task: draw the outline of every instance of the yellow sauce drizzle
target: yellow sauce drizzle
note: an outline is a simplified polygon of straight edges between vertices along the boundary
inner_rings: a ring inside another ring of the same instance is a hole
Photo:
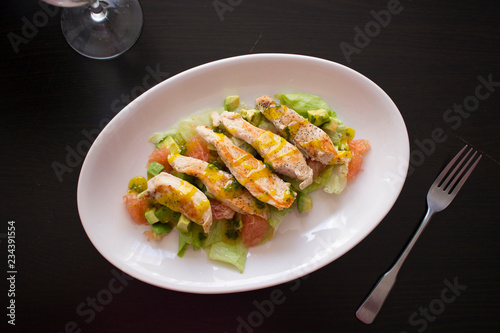
[[[256,197],[259,201],[263,202],[267,202],[271,199],[276,196],[276,189],[272,189],[270,192],[266,192],[258,195]],[[283,199],[282,201],[286,203],[290,202],[290,203],[294,201],[295,197],[293,193],[291,192],[289,188],[284,191]],[[276,199],[275,199],[275,201],[281,201]]]
[[[233,198],[240,197],[245,194],[244,193],[244,188],[237,182],[235,178],[231,178],[217,194],[220,198]]]
[[[195,209],[197,213],[197,216],[199,216],[201,220],[202,215],[210,208],[210,201],[207,199],[202,199],[202,200],[199,204],[195,205]]]
[[[271,157],[278,152],[283,148],[287,141],[283,138],[280,137],[280,142],[268,152],[264,158],[267,159],[270,157]]]
[[[294,155],[297,151],[294,149],[290,149],[289,151],[278,156],[276,156],[276,159],[283,159],[289,156]]]
[[[347,138],[348,141],[352,141],[350,140],[354,139],[355,134],[355,130],[352,128],[346,128],[345,130],[345,134]]]
[[[272,176],[272,172],[264,165],[262,165],[260,169],[256,169],[252,167],[252,168],[248,173],[244,179],[240,179],[239,181],[241,185],[245,186],[248,182],[254,182],[261,178],[267,177],[271,177]]]
[[[224,174],[220,170],[213,166],[209,165],[207,165],[203,172],[200,176],[201,180],[206,179],[213,183],[217,182],[226,178]]]
[[[272,175],[272,173],[268,168],[263,165],[262,166],[260,169],[255,169],[249,172],[247,176],[247,179],[250,181],[255,181],[261,178],[267,177],[271,177]]]
[[[173,154],[169,156],[168,159],[169,164],[173,164],[171,163],[176,159],[174,158],[178,158],[176,157],[180,155],[178,154]]]
[[[218,141],[224,140],[225,136],[223,134],[219,133],[214,133],[219,139]]]
[[[279,108],[275,106],[271,106],[266,108],[265,108],[263,112],[264,116],[270,120],[275,120],[281,117],[286,108],[286,106],[281,106],[283,107]]]
[[[181,179],[181,185],[177,188],[162,194],[162,195],[157,198],[157,201],[161,204],[165,205],[171,209],[175,211],[179,211],[179,207],[188,208],[190,204],[193,204],[195,213],[195,216],[187,216],[193,219],[195,218],[199,221],[206,210],[210,208],[210,203],[208,199],[202,199],[200,203],[194,205],[192,198],[198,190],[191,184]],[[186,213],[185,211],[186,215],[190,215],[191,211]]]
[[[229,177],[225,175],[222,171],[208,164],[207,166],[201,175],[200,174],[200,179],[207,181],[213,184],[220,181],[227,179],[226,183],[222,186],[215,186],[218,190],[215,196],[219,198],[234,198],[243,195],[243,188],[239,185],[234,177]]]
[[[289,187],[285,192],[284,195],[284,201],[287,202],[293,202],[295,200],[295,196],[294,191],[293,193]]]
[[[266,203],[272,198],[266,193],[262,193],[264,194],[258,194],[260,195],[256,196],[257,199],[262,202]]]
[[[253,147],[260,152],[267,148],[277,144],[277,143],[279,143],[274,140],[274,135],[273,133],[268,131],[263,131],[252,144]]]
[[[318,150],[323,151],[322,143],[321,140],[317,139],[313,139],[313,140],[306,142],[305,142],[300,145],[305,148],[313,147],[314,148]]]
[[[283,131],[290,140],[292,140],[295,136],[299,130],[302,125],[302,123],[295,121],[291,121],[284,129],[284,131]]]
[[[287,156],[295,152],[292,150],[280,156],[274,156],[286,145],[287,141],[283,138],[274,134],[274,133],[268,131],[264,131],[266,132],[261,133],[258,138],[254,141],[252,145],[259,153],[263,155],[264,160],[275,160],[280,158],[283,156]],[[272,147],[267,153],[264,153],[265,149]],[[274,139],[278,138],[279,142]]]
[[[233,163],[233,166],[236,167],[240,165],[250,158],[251,155],[247,153],[245,153],[236,158]]]

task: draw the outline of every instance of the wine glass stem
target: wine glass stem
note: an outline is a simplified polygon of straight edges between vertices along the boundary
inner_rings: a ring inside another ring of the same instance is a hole
[[[99,0],[90,0],[90,7],[92,12],[96,14],[101,13],[103,10],[103,8],[100,3]]]
[[[96,22],[100,22],[107,18],[107,12],[106,10],[101,4],[99,0],[91,0],[90,3],[91,15],[92,19]]]

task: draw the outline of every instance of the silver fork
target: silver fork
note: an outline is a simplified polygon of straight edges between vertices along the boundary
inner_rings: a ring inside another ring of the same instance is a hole
[[[419,237],[429,222],[434,213],[444,210],[453,200],[483,155],[479,155],[473,164],[469,167],[470,163],[476,158],[477,152],[470,148],[462,159],[457,163],[462,154],[468,147],[467,144],[453,159],[445,168],[436,179],[429,189],[427,196],[428,211],[416,232],[392,268],[383,275],[371,292],[358,309],[356,313],[357,318],[366,324],[371,324],[374,320],[383,305],[395,282],[398,273],[403,263]],[[468,159],[472,151],[472,156]],[[467,162],[462,167],[465,160]]]

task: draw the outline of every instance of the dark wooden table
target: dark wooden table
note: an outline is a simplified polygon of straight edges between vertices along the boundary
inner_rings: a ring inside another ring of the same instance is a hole
[[[4,1],[1,16],[2,53],[1,72],[1,217],[0,222],[2,325],[9,332],[445,332],[498,332],[500,328],[499,190],[500,4],[493,1],[245,1],[227,0],[181,1],[141,0],[145,22],[142,34],[135,47],[114,60],[98,61],[85,58],[69,48],[60,31],[60,10],[31,1]],[[115,116],[127,103],[145,90],[144,78],[151,73],[150,86],[195,66],[234,55],[271,52],[311,55],[344,64],[368,76],[391,96],[406,122],[411,144],[410,171],[403,189],[392,210],[366,239],[338,260],[296,282],[243,293],[216,295],[189,294],[160,289],[123,275],[96,250],[85,233],[78,214],[76,196],[78,176],[88,147],[81,142],[93,141],[105,121]],[[398,281],[374,324],[362,324],[354,313],[379,277],[390,267],[419,224],[426,210],[425,196],[432,181],[446,163],[466,142],[485,154],[478,167],[450,207],[434,217],[401,270]],[[15,227],[15,274],[8,274],[8,232]],[[277,288],[284,298],[267,310],[261,307]],[[443,129],[447,139],[437,143],[431,139],[434,129]],[[54,161],[67,166],[63,173],[54,170]],[[15,314],[15,326],[7,324],[11,313]],[[15,310],[7,309],[14,299]],[[78,153],[68,160],[69,151]]]

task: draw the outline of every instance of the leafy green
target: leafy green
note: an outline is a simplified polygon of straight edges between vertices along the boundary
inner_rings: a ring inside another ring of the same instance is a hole
[[[148,139],[148,142],[152,143],[156,145],[160,143],[162,141],[167,137],[169,136],[173,136],[175,139],[179,139],[176,137],[175,136],[177,132],[177,130],[176,126],[165,131],[156,132],[151,135]]]
[[[231,244],[221,241],[214,243],[206,248],[208,255],[209,259],[225,262],[233,265],[241,272],[243,272],[248,252],[248,248],[244,245],[240,237],[237,241]]]
[[[165,234],[168,234],[173,228],[170,224],[158,222],[153,224],[152,225],[152,229],[155,236],[161,236]]]
[[[343,191],[346,186],[347,182],[347,178],[348,168],[346,164],[340,164],[334,166],[330,176],[326,183],[324,187],[325,192],[330,194],[332,193],[339,194]]]
[[[219,242],[223,240],[223,236],[222,232],[224,225],[224,221],[226,220],[217,220],[212,222],[212,224],[209,232],[205,241],[205,246],[209,246],[215,243]]]
[[[204,235],[203,228],[199,225],[193,223],[189,231],[185,233],[179,232],[178,252],[177,254],[180,258],[184,255],[188,245],[192,245],[194,250],[197,250],[203,246],[203,244],[207,237],[205,233]]]
[[[229,242],[224,242],[224,236],[228,237],[224,233],[226,223],[230,223],[235,226],[236,221],[220,220],[216,220],[212,225],[209,233],[203,243],[203,247],[207,253],[210,259],[221,261],[231,264],[238,268],[242,272],[244,267],[248,249],[242,242],[241,237],[233,239]]]
[[[277,230],[279,225],[284,219],[287,214],[292,210],[294,206],[281,210],[278,209],[272,206],[269,206],[270,216],[268,222],[275,231]]]
[[[178,123],[167,130],[153,133],[148,139],[149,143],[158,144],[168,136],[172,136],[178,143],[182,145],[189,141],[193,136],[197,135],[196,130],[195,131],[196,126],[212,126],[212,121],[210,115],[213,112],[218,110],[210,109],[207,109],[197,112],[186,118],[178,122]]]
[[[330,116],[336,116],[335,112],[332,111],[330,107],[320,96],[316,95],[309,94],[303,93],[295,93],[293,94],[276,94],[275,97],[280,100],[281,104],[283,104],[291,108],[304,117],[307,118],[307,112],[311,110],[315,110],[322,109],[326,110]]]
[[[310,193],[324,187],[330,177],[333,167],[334,166],[329,166],[323,170],[313,182],[312,184],[307,187],[301,192],[305,193]]]

